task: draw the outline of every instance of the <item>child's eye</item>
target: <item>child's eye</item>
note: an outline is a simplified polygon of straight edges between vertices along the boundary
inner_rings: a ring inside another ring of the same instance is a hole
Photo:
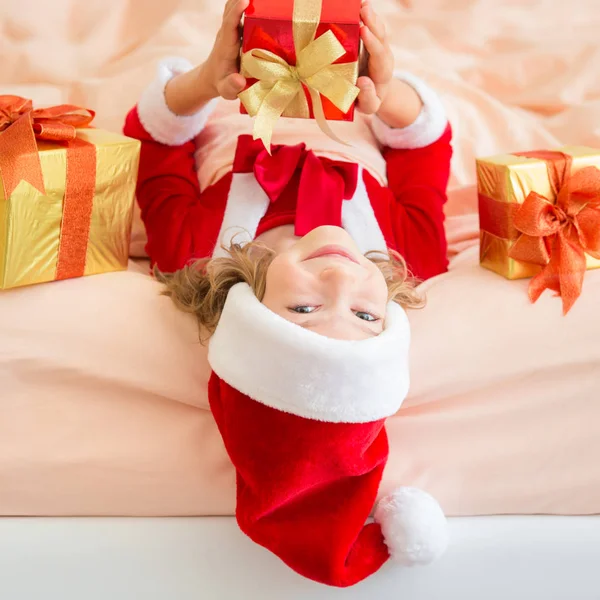
[[[379,320],[378,318],[371,314],[366,312],[360,311],[354,311],[354,314],[360,319],[370,322],[375,322]]]
[[[295,306],[297,307],[292,307],[288,310],[301,314],[309,314],[313,312],[317,308],[314,306]]]

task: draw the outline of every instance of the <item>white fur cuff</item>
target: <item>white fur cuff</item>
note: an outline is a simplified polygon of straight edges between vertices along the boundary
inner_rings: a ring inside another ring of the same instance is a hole
[[[214,108],[216,100],[211,101],[197,113],[189,116],[179,116],[170,111],[166,103],[164,93],[165,86],[174,76],[191,70],[194,66],[184,58],[168,58],[159,63],[155,79],[142,94],[137,107],[140,122],[153,139],[163,144],[174,146],[184,144],[197,136],[204,127],[209,116]]]
[[[388,305],[384,331],[378,336],[358,341],[346,341],[328,338],[290,322],[266,308],[257,298],[247,284],[239,283],[230,290],[216,330],[210,340],[208,357],[211,368],[220,379],[243,394],[269,407],[304,418],[334,423],[368,423],[391,416],[397,412],[408,392],[410,330],[407,314],[395,302]]]
[[[372,120],[372,129],[379,142],[385,146],[397,149],[413,149],[425,147],[435,142],[443,135],[448,123],[444,107],[437,93],[420,79],[408,73],[396,73],[395,77],[411,85],[420,97],[424,105],[415,122],[405,128],[397,129],[391,128],[375,115]]]

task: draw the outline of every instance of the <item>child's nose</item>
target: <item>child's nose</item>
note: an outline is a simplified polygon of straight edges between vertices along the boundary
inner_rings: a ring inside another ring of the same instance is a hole
[[[357,274],[353,272],[353,270],[340,265],[341,266],[330,266],[322,270],[320,274],[320,279],[335,290],[339,291],[353,287],[357,281]]]

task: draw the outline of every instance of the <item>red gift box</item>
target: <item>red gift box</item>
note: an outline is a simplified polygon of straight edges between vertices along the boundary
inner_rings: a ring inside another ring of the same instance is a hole
[[[256,0],[252,0],[245,13],[243,32],[242,53],[257,49],[267,50],[281,57],[290,65],[297,65],[297,57],[294,39],[294,3],[304,3],[308,0]],[[316,30],[315,39],[331,30],[346,52],[332,64],[336,65],[347,63],[358,63],[360,50],[360,22],[361,0],[322,0],[321,16]],[[328,98],[320,94],[324,115],[327,120],[352,121],[354,117],[354,103],[346,113],[336,107]],[[313,104],[307,88],[303,83],[304,90],[310,110],[310,118],[314,118]],[[257,82],[257,79],[248,78],[247,89]],[[244,115],[248,113],[242,103],[240,110]]]

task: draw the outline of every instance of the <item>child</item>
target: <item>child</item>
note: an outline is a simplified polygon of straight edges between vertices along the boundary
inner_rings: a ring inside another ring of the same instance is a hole
[[[368,76],[359,78],[359,109],[373,118],[361,117],[342,134],[354,144],[345,148],[319,133],[310,121],[279,119],[271,155],[249,136],[251,118],[237,113],[238,103],[216,103],[218,96],[233,101],[246,84],[238,72],[239,22],[249,0],[229,0],[211,56],[197,69],[181,60],[167,60],[126,121],[125,133],[143,140],[137,196],[148,235],[148,256],[164,276],[169,292],[181,308],[193,312],[210,336],[209,361],[213,370],[209,392],[211,408],[237,473],[237,518],[242,530],[303,575],[330,585],[350,586],[374,572],[391,556],[407,564],[430,562],[442,553],[448,541],[443,514],[434,499],[419,490],[401,489],[379,503],[373,524],[364,525],[374,506],[388,451],[384,420],[397,411],[408,390],[408,322],[403,307],[417,303],[398,252],[418,278],[428,278],[447,269],[442,207],[449,173],[451,133],[439,99],[425,84],[407,74],[393,79],[393,60],[383,24],[368,4],[363,4],[361,37],[369,54]],[[374,262],[364,256],[372,251],[380,253]]]
[[[397,412],[409,388],[408,357],[410,334],[407,316],[400,304],[413,305],[419,301],[403,277],[403,262],[365,258],[342,228],[320,227],[278,252],[256,243],[232,245],[228,256],[211,258],[168,275],[159,275],[177,306],[195,315],[201,327],[209,336],[209,362],[213,371],[209,384],[209,404],[236,472],[236,516],[239,526],[251,539],[273,552],[298,573],[319,582],[339,587],[351,586],[377,571],[389,558],[406,565],[429,563],[443,553],[449,541],[444,515],[434,498],[417,489],[400,488],[377,504],[374,523],[366,524],[375,504],[389,449],[384,420]]]

